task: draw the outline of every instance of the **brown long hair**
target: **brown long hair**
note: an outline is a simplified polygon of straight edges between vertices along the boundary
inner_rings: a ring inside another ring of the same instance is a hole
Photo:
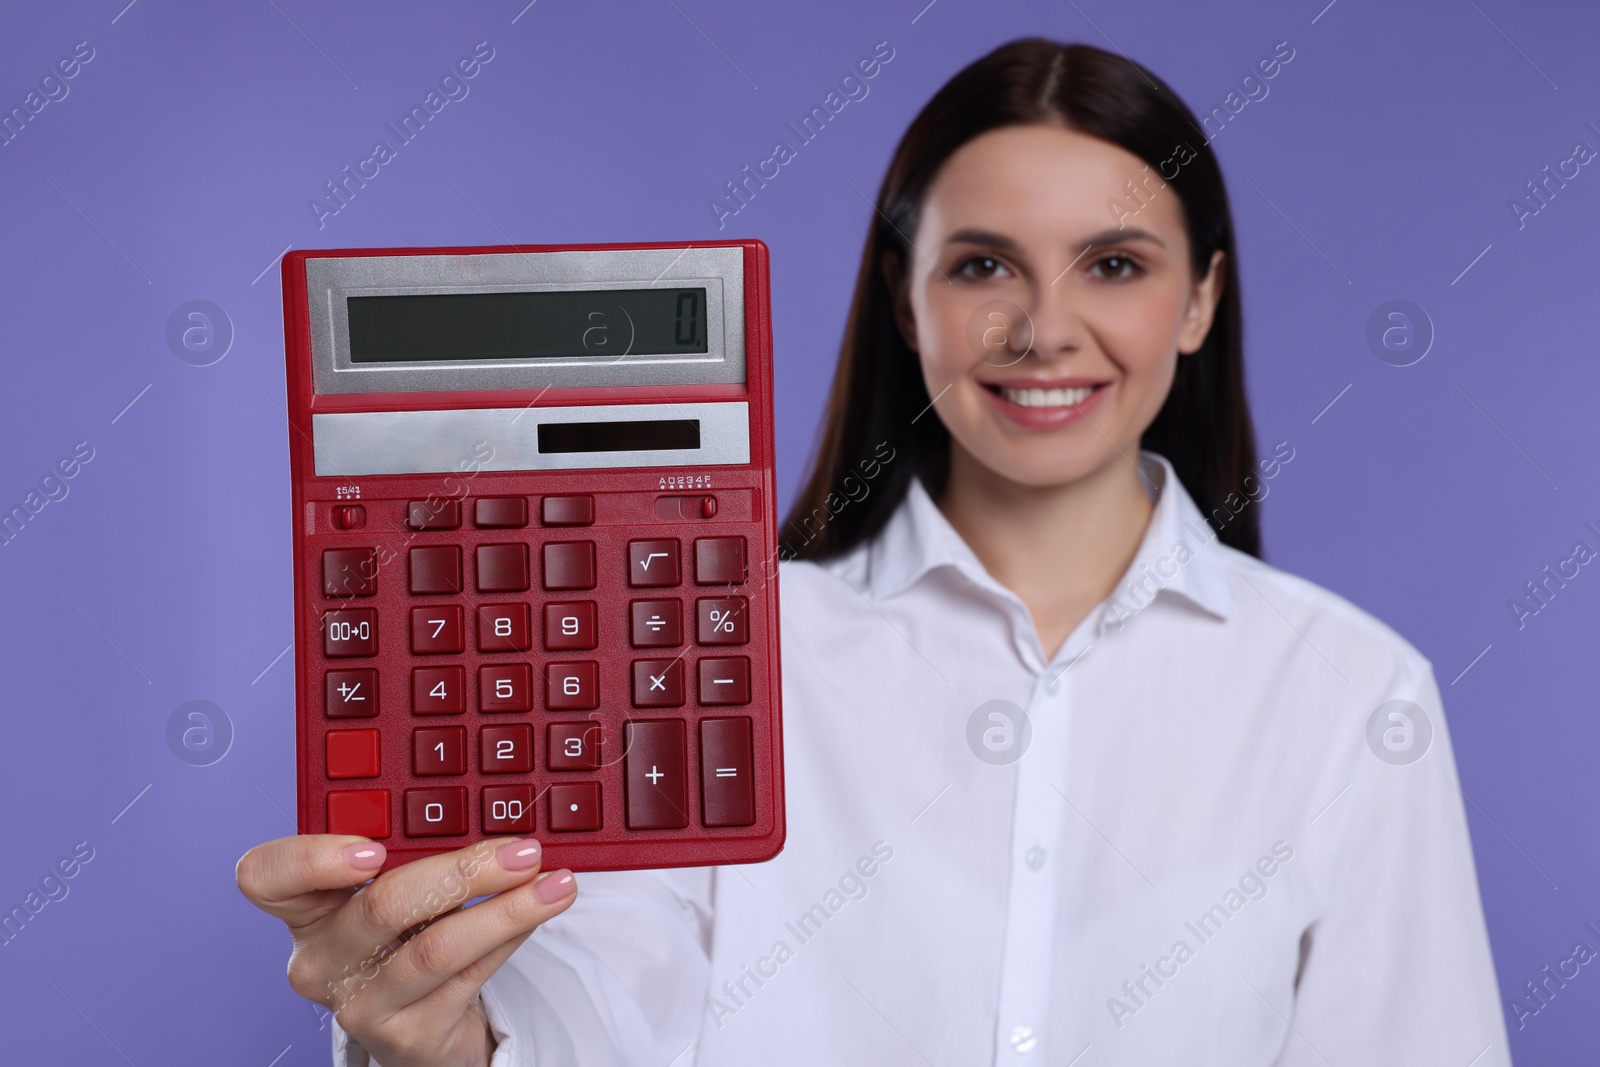
[[[1166,457],[1223,542],[1254,556],[1260,556],[1259,508],[1226,508],[1257,473],[1254,434],[1245,394],[1241,311],[1232,220],[1222,174],[1189,108],[1162,82],[1138,63],[1090,46],[1030,38],[1005,44],[961,70],[931,98],[904,133],[882,181],[860,266],[820,438],[807,480],[780,533],[780,558],[823,559],[845,552],[880,531],[918,475],[934,497],[942,492],[949,470],[949,433],[930,406],[918,359],[895,326],[892,297],[881,267],[885,253],[897,257],[904,273],[924,196],[939,168],[958,148],[987,131],[1015,125],[1056,124],[1102,139],[1159,168],[1183,144],[1194,154],[1171,179],[1161,175],[1181,199],[1196,278],[1204,275],[1216,249],[1226,253],[1223,292],[1209,333],[1198,351],[1180,358],[1168,398],[1141,438],[1141,446]]]

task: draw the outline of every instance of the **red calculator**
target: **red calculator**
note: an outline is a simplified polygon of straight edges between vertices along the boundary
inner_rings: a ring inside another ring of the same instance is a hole
[[[505,834],[539,837],[547,866],[591,870],[757,862],[776,855],[784,838],[768,248],[755,240],[711,243],[295,251],[282,260],[292,490],[299,832],[365,835],[386,843],[390,866]]]

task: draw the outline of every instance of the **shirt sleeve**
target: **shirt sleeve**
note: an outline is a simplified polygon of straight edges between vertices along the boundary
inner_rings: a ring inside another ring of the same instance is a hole
[[[713,872],[708,867],[660,871],[578,873],[579,898],[568,910],[540,927],[484,985],[479,998],[498,1044],[489,1067],[634,1067],[692,1067],[710,974],[709,949]],[[334,1067],[382,1067],[334,1023]]]
[[[1327,908],[1305,934],[1289,1035],[1276,1067],[1326,1067],[1327,1062],[1370,1065],[1508,1067],[1511,1061],[1456,768],[1437,685],[1425,661],[1401,690],[1415,708],[1397,707],[1411,722],[1382,715],[1378,729],[1364,731],[1348,800],[1352,805],[1331,875]],[[1395,730],[1384,745],[1383,730]]]

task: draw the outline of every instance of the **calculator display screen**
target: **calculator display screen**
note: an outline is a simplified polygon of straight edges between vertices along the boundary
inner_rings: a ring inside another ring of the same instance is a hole
[[[583,356],[610,357],[707,353],[707,304],[705,288],[649,288],[401,295],[352,296],[348,297],[349,357],[351,364],[432,361],[480,361]]]

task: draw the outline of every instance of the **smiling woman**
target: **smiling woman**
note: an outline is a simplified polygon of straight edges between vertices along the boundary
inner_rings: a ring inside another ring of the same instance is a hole
[[[894,153],[872,214],[815,465],[784,531],[781,589],[787,839],[783,853],[760,867],[586,873],[537,881],[538,845],[513,841],[470,891],[492,899],[429,924],[351,1004],[322,987],[368,943],[388,944],[449,854],[400,867],[345,896],[374,867],[370,841],[310,836],[259,846],[239,866],[246,892],[296,930],[295,988],[337,1007],[336,1060],[348,1067],[482,1063],[728,1067],[917,1062],[1284,1067],[1510,1063],[1449,734],[1431,664],[1398,634],[1350,603],[1259,559],[1263,484],[1295,455],[1286,441],[1258,459],[1245,393],[1237,255],[1223,175],[1208,149],[1174,168],[1173,149],[1195,135],[1194,114],[1147,69],[1096,48],[1031,39],[1003,46],[956,74],[918,114]],[[868,895],[814,888],[870,849],[884,865]],[[1108,219],[1105,206],[1154,168],[1168,184],[1130,219]],[[1409,731],[1403,752],[1382,731],[1400,707]]]
[[[1215,158],[1207,151],[1175,171],[1167,160],[1195,129],[1183,104],[1126,61],[1092,48],[1023,41],[992,53],[955,77],[931,100],[904,136],[880,189],[817,460],[794,510],[807,514],[830,489],[834,472],[874,441],[887,440],[913,457],[894,476],[897,488],[920,476],[936,496],[949,476],[951,430],[945,419],[920,419],[936,392],[955,386],[955,364],[963,360],[984,370],[969,384],[993,392],[1018,385],[1001,372],[1019,359],[935,347],[939,378],[925,380],[919,358],[930,359],[908,324],[913,302],[941,317],[926,335],[959,338],[980,304],[1004,296],[1027,309],[1032,329],[1012,331],[1018,344],[1058,356],[1076,345],[1052,311],[1092,300],[1096,316],[1144,356],[1156,338],[1125,336],[1129,330],[1178,332],[1185,359],[1151,356],[1115,402],[1129,426],[1138,419],[1137,404],[1158,401],[1143,425],[1142,444],[1167,455],[1206,514],[1253,471],[1254,440],[1244,393],[1241,318],[1230,209]],[[802,558],[823,558],[868,538],[886,522],[900,494],[892,490],[819,542],[792,550]],[[1174,197],[1152,197],[1138,227],[1107,226],[1104,204],[1124,198],[1145,169],[1164,165]],[[1075,411],[1046,414],[1045,421],[1073,422],[1104,402],[1100,387],[1116,384],[1104,375],[1081,381],[1045,381],[1035,373],[1021,387],[1047,385],[1092,390]],[[1259,526],[1234,523],[1224,542],[1259,555]],[[968,388],[938,399],[940,413],[973,409],[976,395]],[[1001,393],[1000,413],[1023,405]],[[1154,321],[1130,310],[1161,310]]]

